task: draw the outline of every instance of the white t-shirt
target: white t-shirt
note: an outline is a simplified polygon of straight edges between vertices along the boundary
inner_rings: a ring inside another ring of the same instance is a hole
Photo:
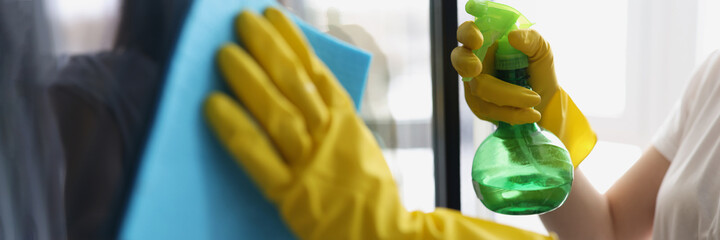
[[[688,84],[681,99],[675,106],[673,112],[653,140],[653,144],[671,163],[659,189],[654,219],[653,239],[720,239],[720,51],[715,51],[696,72]]]

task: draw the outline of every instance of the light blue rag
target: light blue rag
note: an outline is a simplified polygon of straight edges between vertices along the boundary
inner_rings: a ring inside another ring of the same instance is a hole
[[[275,207],[266,200],[252,181],[222,147],[210,130],[202,113],[202,102],[211,91],[225,88],[215,63],[216,50],[224,43],[234,41],[233,19],[243,7],[260,12],[275,1],[265,0],[196,0],[189,11],[175,49],[166,78],[155,118],[144,153],[121,232],[120,239],[194,239],[293,239],[293,235],[281,219]],[[295,18],[318,55],[328,66],[348,92],[358,108],[364,87],[370,60],[369,54],[330,37],[312,28]]]

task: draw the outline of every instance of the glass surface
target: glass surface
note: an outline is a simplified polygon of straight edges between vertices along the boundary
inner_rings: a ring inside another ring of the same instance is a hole
[[[122,4],[122,0],[44,0],[48,21],[53,30],[53,38],[55,41],[55,51],[59,54],[82,54],[111,49],[115,37],[119,18],[120,8]]]
[[[333,1],[309,0],[311,1],[280,1],[301,18],[315,27],[343,41],[369,52],[373,55],[366,87],[366,91],[361,104],[360,115],[374,135],[383,149],[384,154],[397,183],[404,205],[410,210],[432,211],[435,207],[434,174],[433,154],[431,135],[432,99],[431,84],[429,2],[408,0],[390,1],[378,0],[356,1],[343,0]]]

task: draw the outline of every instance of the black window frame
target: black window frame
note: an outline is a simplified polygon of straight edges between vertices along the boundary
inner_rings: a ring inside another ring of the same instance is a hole
[[[456,30],[458,25],[456,0],[430,0],[431,55],[433,111],[432,122],[432,135],[434,155],[435,197],[436,206],[460,210],[460,124],[458,74],[451,65],[450,56],[453,49],[458,46],[456,39]]]

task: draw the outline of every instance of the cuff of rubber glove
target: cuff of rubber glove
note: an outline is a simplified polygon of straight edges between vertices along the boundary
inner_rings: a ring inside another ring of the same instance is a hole
[[[561,140],[569,152],[573,165],[576,167],[584,160],[594,147],[597,141],[597,137],[595,133],[591,128],[587,119],[564,90],[560,88],[552,97],[545,109],[541,112],[542,118],[538,125],[553,133]]]
[[[558,240],[557,234],[551,233],[548,236],[502,224],[491,221],[465,216],[460,212],[456,210],[441,208],[437,208],[434,212],[428,213],[421,213],[415,212],[413,213],[422,215],[422,223],[424,228],[418,231],[419,235],[412,237],[415,239],[480,239],[495,240],[512,239],[535,240]]]

